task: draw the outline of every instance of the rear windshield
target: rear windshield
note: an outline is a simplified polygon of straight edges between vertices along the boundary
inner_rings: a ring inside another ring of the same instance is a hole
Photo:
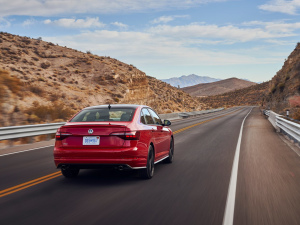
[[[106,121],[130,121],[132,120],[135,109],[129,108],[124,108],[120,109],[116,108],[112,109],[100,109],[94,108],[96,109],[87,109],[82,111],[74,117],[71,121],[72,122],[87,122]]]

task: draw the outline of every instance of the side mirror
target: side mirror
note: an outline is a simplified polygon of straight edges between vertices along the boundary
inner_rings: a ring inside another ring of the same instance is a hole
[[[164,124],[162,125],[166,126],[170,126],[171,124],[172,123],[168,120],[164,120]]]

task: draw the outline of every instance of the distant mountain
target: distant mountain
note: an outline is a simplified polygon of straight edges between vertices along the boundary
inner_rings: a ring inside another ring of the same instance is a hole
[[[212,108],[228,107],[237,106],[252,105],[252,106],[256,105],[260,105],[264,102],[266,97],[266,93],[269,87],[269,82],[262,82],[264,83],[254,85],[241,89],[240,89],[234,91],[228,92],[218,95],[211,96],[199,98],[199,99],[202,103],[206,103]]]
[[[223,80],[222,80],[210,83],[205,83],[192,86],[188,87],[182,88],[182,90],[188,93],[192,96],[199,96],[197,97],[217,95],[236,90],[248,87],[254,85],[256,85],[256,83],[247,81],[241,79],[235,78],[231,78]]]
[[[175,77],[167,79],[163,79],[161,80],[175,87],[178,87],[178,85],[182,88],[186,87],[191,86],[202,83],[209,83],[218,81],[221,79],[217,79],[206,76],[200,76],[193,74],[189,75],[184,75],[180,77]]]

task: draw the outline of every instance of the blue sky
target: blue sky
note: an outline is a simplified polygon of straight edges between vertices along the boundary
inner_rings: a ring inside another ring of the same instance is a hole
[[[89,50],[94,54],[102,56],[109,56],[135,66],[149,75],[161,79],[191,74],[224,79],[232,77],[245,78],[256,82],[270,80],[282,66],[285,60],[299,42],[300,26],[300,0],[155,0],[15,0],[11,1],[0,0],[0,30],[14,34],[35,38],[40,37],[44,40],[85,52]]]

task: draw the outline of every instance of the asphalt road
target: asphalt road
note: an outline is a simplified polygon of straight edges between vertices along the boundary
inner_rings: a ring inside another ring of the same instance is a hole
[[[250,107],[232,109],[173,122],[171,126],[173,131],[177,131],[175,135],[175,160],[173,164],[160,163],[155,165],[155,174],[152,180],[143,180],[138,178],[135,172],[118,171],[114,172],[91,170],[82,170],[77,178],[69,179],[59,176],[35,183],[23,189],[11,189],[16,191],[9,194],[8,188],[57,172],[53,163],[52,148],[45,148],[38,150],[0,157],[0,205],[0,223],[4,225],[9,224],[127,224],[133,225],[138,224],[222,224],[225,210],[234,157],[242,122],[251,109]],[[247,224],[300,224],[300,158],[281,140],[267,120],[261,115],[258,109],[254,108],[245,121],[241,143],[236,190],[235,194],[234,225]]]

